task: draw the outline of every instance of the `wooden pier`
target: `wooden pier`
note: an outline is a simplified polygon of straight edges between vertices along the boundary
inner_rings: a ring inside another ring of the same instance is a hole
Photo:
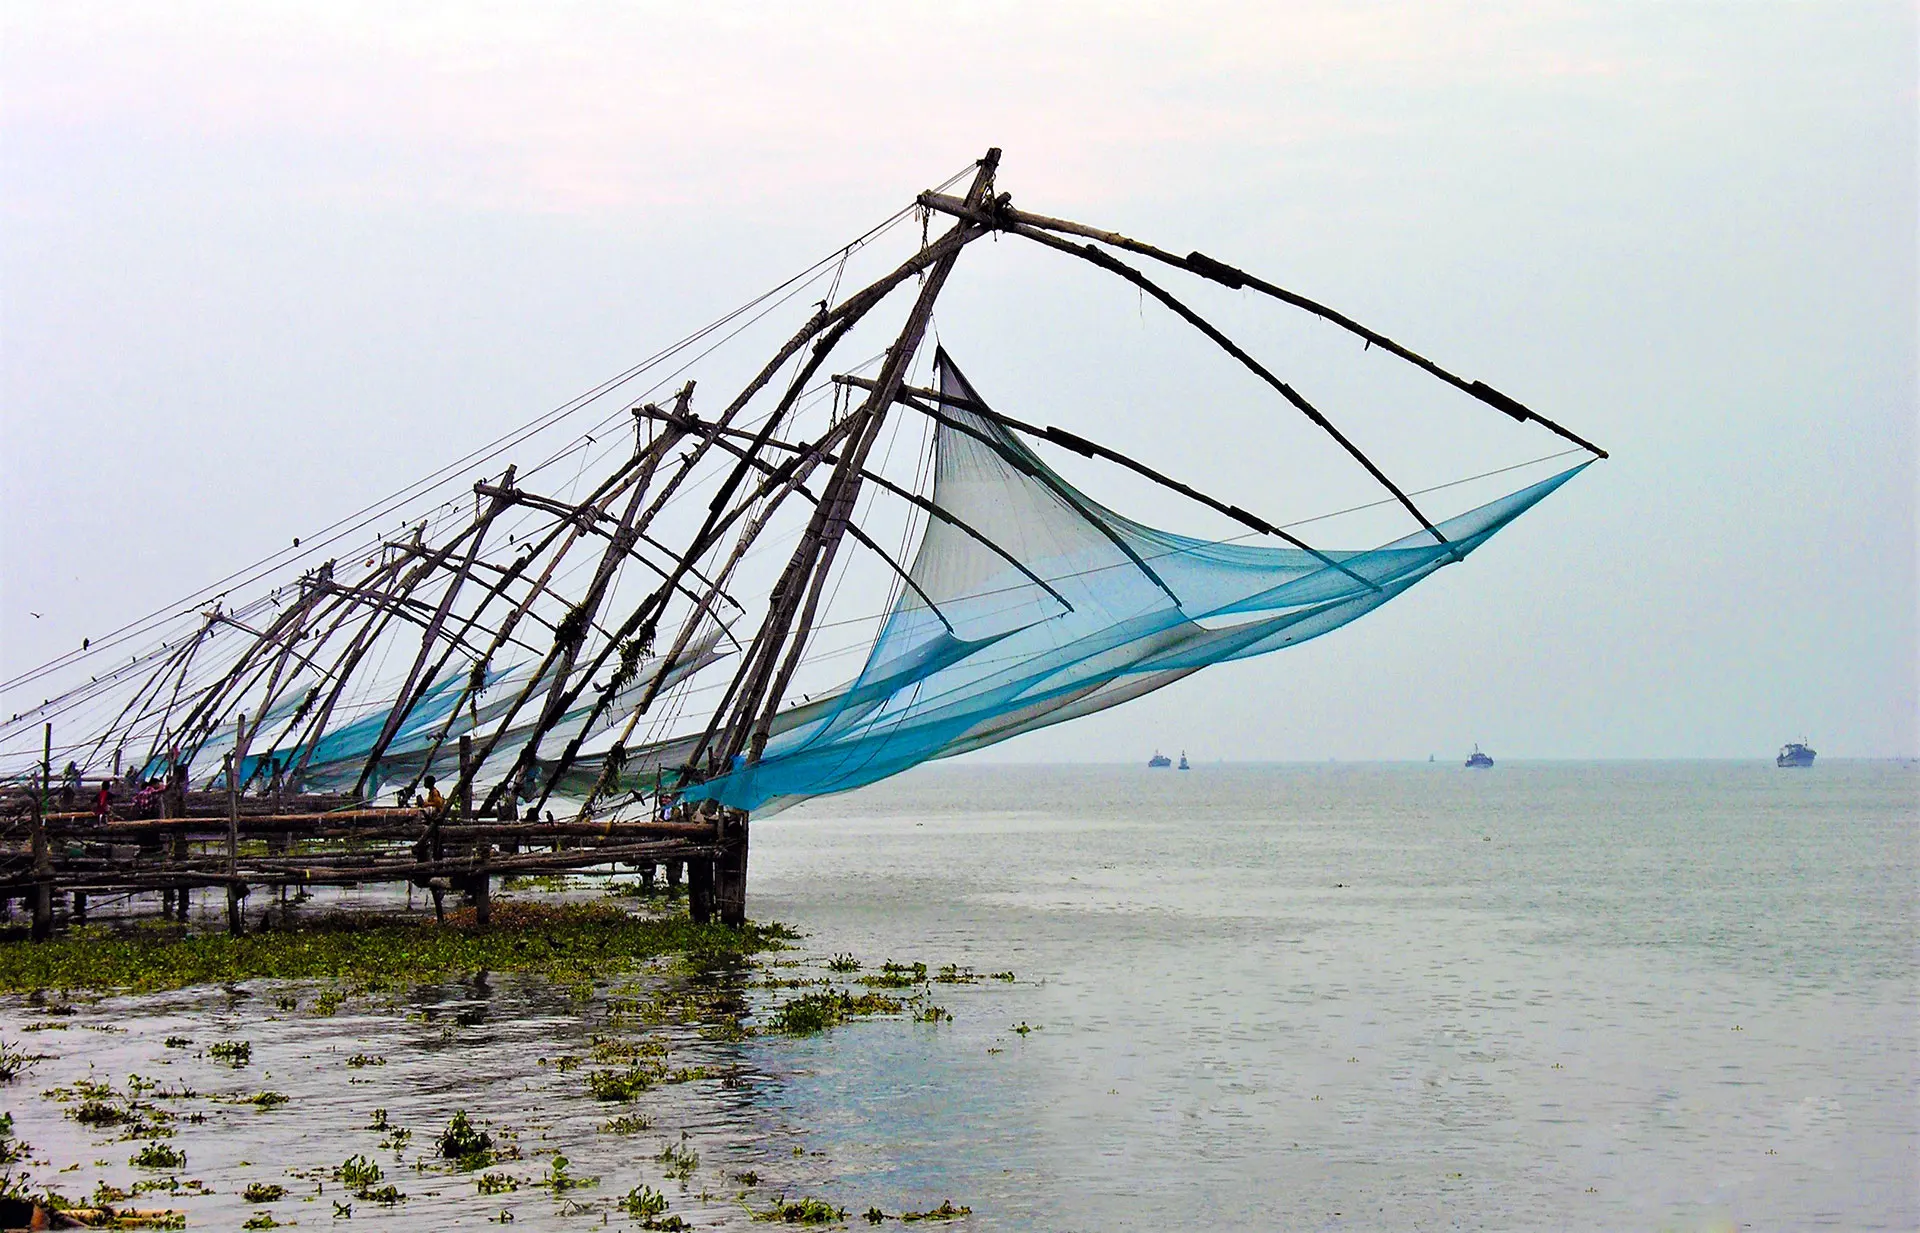
[[[714,892],[730,880],[714,868],[741,844],[724,844],[713,820],[696,816],[639,822],[488,818],[469,813],[461,797],[440,808],[378,806],[347,796],[234,797],[218,792],[175,792],[163,816],[137,819],[78,808],[100,791],[97,780],[74,792],[37,788],[0,791],[0,913],[10,916],[17,902],[31,915],[34,938],[48,936],[60,905],[71,922],[85,921],[90,900],[152,894],[162,915],[184,917],[192,891],[225,892],[230,932],[245,931],[245,901],[254,890],[405,883],[431,892],[437,912],[448,892],[462,894],[485,924],[495,878],[637,871],[648,884],[663,869],[670,885],[685,877],[693,919],[704,922],[721,914]],[[129,803],[124,784],[110,784],[119,806]],[[744,851],[732,858],[744,869]]]

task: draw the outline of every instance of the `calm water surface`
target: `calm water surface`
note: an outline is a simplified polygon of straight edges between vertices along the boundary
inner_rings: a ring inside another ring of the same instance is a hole
[[[805,973],[835,953],[1016,972],[1017,981],[931,987],[952,1022],[864,1021],[812,1039],[720,1043],[672,1028],[676,1063],[740,1067],[740,1080],[686,1084],[641,1102],[655,1127],[627,1138],[597,1130],[611,1111],[528,1059],[578,1047],[599,1014],[535,982],[462,982],[421,991],[407,1014],[276,1015],[268,990],[203,991],[99,1004],[31,1040],[57,1055],[31,1076],[34,1091],[87,1073],[190,1078],[202,1092],[286,1090],[296,1103],[268,1114],[221,1104],[179,1135],[193,1174],[230,1193],[271,1162],[324,1164],[373,1146],[365,1118],[375,1104],[423,1137],[464,1106],[604,1179],[570,1206],[534,1190],[477,1202],[469,1183],[389,1168],[414,1197],[392,1212],[360,1206],[352,1219],[415,1227],[481,1225],[504,1205],[532,1228],[584,1228],[635,1182],[660,1184],[696,1227],[751,1227],[746,1208],[778,1193],[820,1195],[859,1212],[970,1205],[969,1229],[1354,1228],[1913,1228],[1920,1225],[1920,949],[1920,771],[1909,765],[1825,762],[1807,773],[1736,764],[1505,764],[1481,774],[1449,766],[1198,766],[1190,773],[1114,767],[935,767],[755,823],[751,911],[803,929]],[[14,1084],[23,1130],[45,1156],[110,1162],[72,1175],[82,1193],[97,1174],[126,1183],[125,1144],[105,1144]],[[256,1062],[237,1073],[162,1044],[171,1032],[251,1038]],[[685,1188],[664,1179],[655,1155],[686,1131],[703,1162]],[[217,1227],[247,1211],[228,1195],[192,1205]],[[328,1195],[280,1216],[331,1226]],[[0,1010],[9,1039],[37,1013],[14,999]],[[342,1057],[377,1051],[389,1065],[348,1072]]]

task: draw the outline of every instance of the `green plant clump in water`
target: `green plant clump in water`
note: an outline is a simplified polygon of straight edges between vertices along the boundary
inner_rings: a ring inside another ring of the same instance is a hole
[[[248,1218],[240,1227],[245,1230],[264,1229],[270,1229],[281,1227],[281,1222],[277,1221],[270,1212],[258,1212]]]
[[[137,1168],[159,1170],[169,1170],[183,1168],[186,1162],[186,1154],[161,1142],[151,1142],[134,1154],[129,1161],[130,1165]]]
[[[282,1093],[271,1091],[263,1091],[252,1096],[239,1099],[236,1103],[253,1105],[260,1111],[267,1111],[290,1102],[291,1098]]]
[[[383,1173],[379,1165],[362,1154],[356,1154],[346,1159],[342,1165],[333,1170],[333,1177],[356,1192],[366,1189],[383,1178]]]
[[[871,987],[888,988],[907,988],[917,984],[925,983],[928,979],[928,968],[921,962],[905,965],[889,961],[884,964],[881,973],[860,977],[859,982]]]
[[[171,1035],[165,1038],[164,1044],[167,1049],[185,1049],[191,1047],[193,1041],[189,1037],[177,1035]]]
[[[841,1222],[846,1218],[846,1209],[837,1208],[824,1200],[811,1197],[795,1200],[778,1199],[767,1209],[752,1213],[755,1221],[794,1224],[823,1224]]]
[[[655,1160],[666,1166],[665,1170],[666,1176],[683,1181],[691,1178],[698,1167],[699,1159],[697,1151],[686,1144],[683,1137],[682,1143],[670,1144],[656,1156]]]
[[[826,965],[830,971],[838,973],[849,973],[859,971],[862,965],[860,961],[850,953],[840,953],[834,955]]]
[[[648,1221],[667,1212],[669,1204],[665,1195],[647,1185],[642,1184],[633,1188],[617,1202],[619,1209],[635,1218]]]
[[[914,1015],[916,1021],[930,1023],[951,1022],[953,1018],[952,1014],[942,1007],[934,1004],[930,1004]]]
[[[216,1043],[208,1048],[207,1052],[210,1057],[236,1067],[246,1066],[251,1060],[251,1043],[246,1041],[223,1041]]]
[[[570,1173],[568,1159],[563,1155],[556,1153],[550,1163],[548,1171],[539,1181],[540,1186],[553,1191],[557,1195],[571,1190],[591,1187],[598,1184],[598,1178]]]
[[[966,1206],[957,1207],[948,1198],[937,1208],[922,1212],[904,1212],[900,1218],[906,1222],[933,1221],[944,1221],[960,1218],[971,1214],[971,1208]]]
[[[129,1120],[129,1113],[116,1105],[97,1099],[88,1099],[71,1112],[70,1116],[82,1124],[99,1128],[115,1126]]]
[[[388,1063],[383,1056],[357,1053],[347,1059],[346,1066],[356,1069],[377,1066],[384,1066]]]
[[[596,1100],[611,1102],[630,1102],[650,1087],[661,1077],[660,1072],[650,1068],[632,1066],[620,1071],[608,1070],[595,1070],[588,1074],[589,1090]]]
[[[247,1185],[242,1194],[242,1198],[249,1203],[271,1203],[279,1201],[287,1193],[282,1185],[254,1182]]]
[[[874,1015],[900,1013],[904,1004],[896,999],[871,993],[855,996],[842,990],[802,995],[781,1005],[772,1018],[771,1026],[774,1031],[789,1035],[811,1035],[857,1018]]]
[[[490,1161],[494,1140],[486,1130],[473,1126],[465,1110],[455,1112],[447,1128],[436,1140],[439,1153],[443,1158],[456,1160],[465,1170],[480,1167]]]
[[[617,1117],[603,1124],[601,1129],[607,1133],[619,1135],[629,1135],[642,1132],[651,1128],[651,1123],[645,1116],[637,1114],[629,1114]]]
[[[0,1082],[10,1082],[42,1058],[40,1055],[27,1052],[24,1047],[0,1039]]]
[[[487,1172],[474,1180],[479,1194],[490,1195],[518,1191],[519,1181],[507,1173]]]

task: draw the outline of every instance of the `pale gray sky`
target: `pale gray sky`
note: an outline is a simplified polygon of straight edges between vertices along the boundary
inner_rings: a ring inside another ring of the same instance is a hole
[[[1456,757],[1474,740],[1505,756],[1759,756],[1804,733],[1827,755],[1914,755],[1916,742],[1916,29],[1912,4],[1233,4],[415,5],[112,5],[13,1],[0,10],[0,361],[0,673],[11,674],[195,588],[564,400],[829,251],[994,144],[1016,203],[1214,254],[1329,302],[1464,373],[1497,384],[1615,452],[1472,558],[1362,621],[1303,648],[1209,672],[1139,703],[1003,746],[998,757],[1134,759],[1155,744],[1205,758]],[[1163,459],[1168,469],[1290,518],[1327,508],[1256,390],[1183,367],[1192,355],[1136,297],[1006,244],[968,250],[941,333],[998,401],[1044,400],[1047,418]],[[1356,409],[1358,430],[1423,483],[1550,451],[1553,439],[1447,403],[1439,444],[1401,433],[1381,406]],[[1349,389],[1305,346],[1280,363],[1337,395]],[[1250,305],[1232,318],[1276,348],[1303,339],[1352,354],[1333,334],[1267,335]]]

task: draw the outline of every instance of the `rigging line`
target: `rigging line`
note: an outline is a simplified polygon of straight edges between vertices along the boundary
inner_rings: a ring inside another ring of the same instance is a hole
[[[754,307],[816,271],[852,247],[863,245],[898,223],[916,207],[908,205],[842,249],[662,351],[513,431],[505,434],[420,479],[333,522],[313,536],[305,536],[300,550],[284,549],[260,559],[96,640],[92,651],[119,646],[138,629],[175,616],[225,587],[245,585],[276,569],[308,557],[396,508],[446,482],[453,472],[463,472],[544,430]],[[83,658],[90,652],[75,652],[52,660],[0,684],[1,694]],[[335,531],[365,514],[365,519],[343,530]],[[949,186],[968,172],[964,170],[945,183]]]
[[[1520,422],[1531,420],[1604,460],[1609,453],[1481,381],[1468,381],[1333,309],[1195,251],[1184,257],[1117,233],[1061,219],[1026,213],[1000,200],[992,209],[999,218],[1031,227],[1088,238],[1180,268],[1231,289],[1249,288],[1315,315],[1416,366]],[[922,205],[964,218],[976,213],[956,198],[923,193],[919,199]]]
[[[1076,246],[1038,229],[1017,225],[1006,229],[1043,246],[1083,259],[1136,285],[1208,337],[1213,342],[1281,394],[1292,405],[1327,433],[1406,508],[1437,542],[1445,545],[1446,539],[1395,482],[1322,413],[1294,389],[1184,303],[1138,271],[1093,245]]]

